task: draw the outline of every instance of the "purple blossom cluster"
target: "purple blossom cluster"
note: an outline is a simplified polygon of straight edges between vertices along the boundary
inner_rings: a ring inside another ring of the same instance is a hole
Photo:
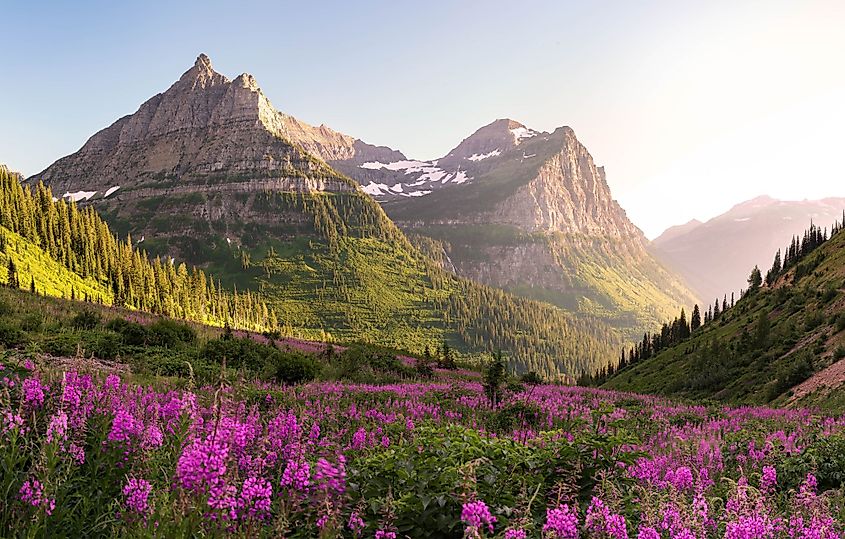
[[[538,494],[530,511],[520,499],[512,507],[475,489],[473,481],[462,481],[450,495],[455,507],[451,523],[467,537],[647,539],[754,538],[789,539],[843,539],[843,494],[833,489],[821,493],[816,473],[800,476],[790,489],[787,474],[779,474],[783,460],[800,456],[813,440],[845,433],[845,419],[798,410],[685,406],[663,399],[590,389],[543,385],[505,397],[501,407],[518,402],[538,410],[536,423],[514,425],[512,432],[489,432],[483,388],[477,378],[441,376],[433,382],[379,385],[324,382],[286,388],[255,381],[244,388],[211,387],[188,390],[134,385],[119,377],[50,371],[33,364],[24,375],[6,377],[0,400],[0,457],[20,464],[9,491],[17,493],[11,513],[21,526],[44,521],[71,503],[70,480],[90,465],[114,471],[117,517],[122,526],[165,530],[189,520],[198,522],[197,535],[284,533],[294,528],[312,530],[315,534],[395,539],[402,528],[393,521],[391,502],[409,493],[380,491],[377,513],[370,512],[369,500],[353,500],[358,463],[410,446],[416,451],[420,429],[458,424],[522,448],[572,444],[583,433],[614,436],[620,423],[639,436],[613,450],[635,454],[630,460],[613,460],[611,473],[600,480],[587,503],[578,504],[575,495]],[[561,492],[573,492],[574,485],[561,484]]]

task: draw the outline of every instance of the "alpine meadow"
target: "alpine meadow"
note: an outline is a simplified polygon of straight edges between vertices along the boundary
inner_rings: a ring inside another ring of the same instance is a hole
[[[540,2],[532,6],[500,2],[362,3],[95,3],[37,2],[2,7],[7,29],[27,36],[0,50],[6,80],[0,96],[0,537],[18,538],[565,539],[845,539],[845,164],[842,160],[845,72],[833,69],[845,47],[845,7],[836,1],[682,4]]]

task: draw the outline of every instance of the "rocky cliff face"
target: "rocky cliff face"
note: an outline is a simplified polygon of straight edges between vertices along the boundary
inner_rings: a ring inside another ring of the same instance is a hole
[[[690,307],[698,300],[675,274],[665,268],[647,251],[647,240],[612,196],[603,167],[599,167],[571,128],[561,127],[550,133],[537,132],[511,120],[498,120],[472,134],[436,164],[445,167],[462,167],[468,179],[461,184],[448,183],[438,190],[413,198],[392,197],[382,201],[389,215],[406,230],[442,241],[453,267],[461,275],[586,314],[601,315],[631,336],[677,314],[681,306]]]
[[[232,81],[214,71],[207,56],[200,55],[193,67],[166,91],[147,100],[135,114],[121,118],[109,127],[92,136],[79,151],[58,161],[36,176],[53,187],[54,193],[76,199],[95,200],[112,196],[119,199],[141,185],[146,190],[160,188],[163,194],[190,191],[193,185],[213,183],[220,178],[252,179],[259,183],[283,178],[288,187],[301,190],[352,191],[356,187],[288,139],[285,133],[296,125],[274,109],[251,75],[243,74]]]

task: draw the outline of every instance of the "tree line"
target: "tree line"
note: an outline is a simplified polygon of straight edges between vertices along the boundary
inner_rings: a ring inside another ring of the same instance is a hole
[[[722,297],[721,304],[719,298],[702,314],[698,305],[694,305],[691,317],[687,320],[685,309],[681,308],[680,315],[670,322],[664,323],[660,331],[652,333],[646,332],[641,341],[622,349],[619,361],[614,364],[609,364],[593,372],[587,372],[579,378],[578,385],[600,385],[620,372],[640,362],[655,356],[662,351],[684,342],[703,327],[718,320],[736,305],[734,293],[731,294],[729,303],[727,294]],[[767,272],[764,278],[758,266],[753,268],[747,280],[748,288],[740,291],[740,299],[750,293],[754,293],[764,285],[771,287],[793,267],[800,278],[803,266],[798,265],[818,248],[845,228],[845,210],[841,221],[835,221],[829,232],[812,223],[802,236],[794,235],[789,244],[783,251],[779,249],[775,254],[771,268]],[[766,320],[757,324],[765,324]],[[758,332],[763,331],[758,327]]]
[[[92,207],[80,209],[74,202],[54,198],[51,190],[40,182],[34,188],[23,184],[4,167],[0,167],[0,225],[29,241],[73,273],[108,287],[112,293],[111,304],[171,317],[247,329],[270,330],[278,326],[275,313],[269,309],[259,293],[224,290],[221,284],[198,268],[157,257],[151,260],[145,251],[137,248],[130,236],[123,240],[117,238]],[[18,288],[29,285],[31,291],[39,288],[34,279],[29,283],[20,283],[14,263],[9,256],[7,286]],[[107,297],[71,297],[101,303],[110,303]]]

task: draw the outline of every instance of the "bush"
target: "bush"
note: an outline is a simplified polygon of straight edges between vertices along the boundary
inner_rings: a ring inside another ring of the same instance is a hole
[[[783,368],[779,371],[776,383],[770,390],[769,395],[769,400],[773,400],[791,388],[810,378],[814,372],[813,364],[805,357],[798,359],[792,364]]]
[[[42,345],[43,351],[53,356],[70,357],[76,356],[80,340],[78,335],[66,332],[61,332],[52,335],[44,339]]]
[[[246,338],[228,338],[224,337],[206,342],[200,353],[201,359],[215,364],[222,365],[224,361],[228,368],[245,368],[255,373],[263,372],[267,365],[266,358],[277,349],[262,345]]]
[[[838,361],[844,358],[845,358],[845,345],[839,345],[835,350],[833,354],[834,361]]]
[[[311,358],[299,353],[285,353],[280,351],[276,351],[268,357],[268,362],[272,371],[272,377],[276,382],[286,384],[296,384],[306,382],[315,378],[319,372],[319,368],[316,362]]]
[[[122,340],[118,334],[111,332],[98,333],[86,335],[83,346],[88,354],[92,354],[99,359],[108,360],[112,360],[120,356]]]
[[[120,334],[123,340],[124,344],[132,346],[142,346],[148,343],[148,332],[146,327],[138,323],[125,320],[121,318],[117,318],[110,321],[105,327]]]
[[[95,328],[101,322],[101,315],[94,311],[87,309],[86,310],[80,311],[71,319],[71,323],[72,327],[82,330],[89,330]]]
[[[837,332],[841,332],[841,331],[845,330],[845,313],[844,313],[840,315],[836,321],[836,326]]]
[[[23,343],[24,339],[24,335],[22,331],[12,323],[7,321],[0,322],[0,344],[7,348],[13,348]]]
[[[14,310],[7,300],[3,300],[5,299],[0,299],[0,317],[13,315]]]
[[[147,328],[147,338],[150,345],[157,346],[167,347],[171,348],[183,343],[190,344],[196,341],[196,334],[195,330],[186,324],[177,322],[169,319],[159,319]]]
[[[529,385],[538,385],[544,383],[543,379],[537,372],[533,371],[529,371],[521,375],[520,380],[523,383]]]
[[[36,313],[31,313],[23,318],[20,323],[20,326],[23,331],[31,332],[35,332],[41,329],[44,322],[44,318],[42,314]]]

